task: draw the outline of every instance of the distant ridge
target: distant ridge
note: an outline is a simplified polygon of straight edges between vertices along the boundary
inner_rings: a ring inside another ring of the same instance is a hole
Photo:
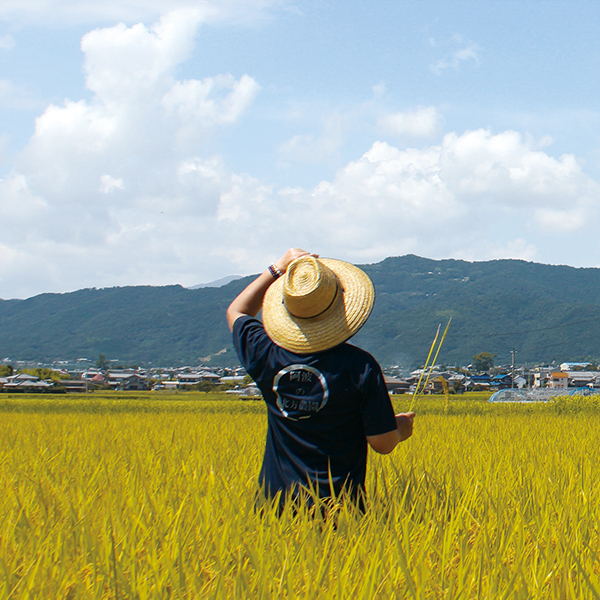
[[[193,290],[211,287],[221,287],[231,282],[241,278],[242,276],[233,275],[231,276],[227,276],[217,280],[207,283],[203,283],[192,286],[188,288]]]
[[[576,362],[600,360],[600,269],[547,265],[511,259],[476,262],[456,260],[432,260],[408,254],[361,267],[372,277],[376,292],[376,303],[369,321],[352,341],[370,352],[384,365],[399,365],[409,369],[424,362],[438,324],[444,324],[452,315],[452,323],[438,360],[439,364],[468,365],[475,354],[486,351],[497,355],[496,364],[509,364],[511,349],[516,349],[516,364]],[[225,311],[230,302],[255,276],[249,276],[215,287],[188,289],[178,285],[159,287],[147,286],[81,290],[64,294],[43,294],[23,300],[0,300],[0,358],[45,362],[74,359],[85,356],[95,359],[101,354],[129,363],[169,366],[197,364],[209,356],[214,364],[238,364],[225,318]]]

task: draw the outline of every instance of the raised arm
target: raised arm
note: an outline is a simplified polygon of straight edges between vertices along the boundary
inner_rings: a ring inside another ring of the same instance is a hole
[[[263,298],[268,288],[275,279],[268,268],[261,275],[247,286],[233,301],[227,309],[227,319],[230,330],[232,330],[234,322],[241,316],[256,316],[261,309]],[[282,257],[273,264],[278,271],[283,274],[287,269],[290,263],[294,260],[302,256],[310,255],[318,258],[318,256],[297,248],[290,248]]]

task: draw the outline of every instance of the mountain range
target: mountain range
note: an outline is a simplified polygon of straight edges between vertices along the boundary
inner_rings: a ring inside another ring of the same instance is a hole
[[[451,316],[452,323],[437,362],[456,365],[470,364],[473,356],[484,351],[496,354],[496,364],[509,364],[511,350],[516,350],[516,363],[523,364],[600,359],[600,269],[548,265],[516,260],[473,262],[458,260],[434,260],[408,255],[361,266],[374,281],[377,297],[372,317],[352,341],[371,352],[383,364],[411,368],[424,362],[438,325],[445,326]],[[164,366],[207,364],[237,364],[225,318],[226,307],[253,277],[232,280],[224,286],[188,289],[178,285],[160,287],[144,286],[86,289],[64,294],[43,294],[24,300],[0,300],[0,358],[48,363],[57,360],[72,360],[84,357],[95,360],[100,355],[129,364]]]

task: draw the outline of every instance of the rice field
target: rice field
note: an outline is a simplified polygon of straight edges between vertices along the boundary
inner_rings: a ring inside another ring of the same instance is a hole
[[[448,402],[436,397],[418,399],[414,436],[385,458],[371,454],[368,479],[369,509],[364,516],[342,503],[323,517],[289,509],[280,518],[267,506],[256,510],[257,476],[262,456],[266,414],[261,402],[230,400],[228,396],[197,393],[156,397],[146,394],[43,397],[0,394],[0,599],[20,599],[311,598],[536,599],[600,599],[600,407],[590,398],[560,399],[551,404],[491,405],[477,396]],[[399,397],[397,409],[407,409],[409,398]]]

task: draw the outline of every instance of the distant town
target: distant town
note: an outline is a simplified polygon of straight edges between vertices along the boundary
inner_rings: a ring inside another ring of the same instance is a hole
[[[108,361],[102,356],[98,362],[83,357],[73,362],[59,361],[48,365],[40,363],[34,364],[6,359],[0,362],[0,392],[47,393],[91,393],[98,390],[175,392],[196,391],[224,391],[247,399],[261,396],[255,385],[242,367],[189,366],[149,369],[132,366],[111,365],[119,361]],[[600,389],[600,372],[596,364],[585,362],[565,362],[559,365],[541,365],[530,367],[495,367],[490,364],[488,369],[476,369],[474,365],[459,367],[439,365],[424,373],[422,369],[416,369],[404,376],[399,366],[384,368],[384,378],[388,391],[392,394],[413,393],[420,383],[420,392],[432,394],[444,393],[459,394],[472,391],[496,391],[509,388],[522,389],[556,388],[561,389],[576,388]]]

